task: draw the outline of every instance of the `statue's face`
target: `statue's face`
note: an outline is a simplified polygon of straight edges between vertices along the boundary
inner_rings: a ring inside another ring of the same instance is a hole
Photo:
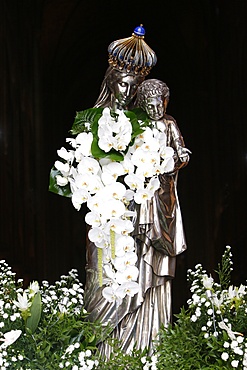
[[[144,104],[145,104],[143,108],[147,111],[146,112],[151,119],[157,121],[161,119],[164,116],[165,112],[165,106],[163,100],[164,99],[160,96],[156,96],[158,97],[154,97],[148,98],[146,99]]]
[[[144,77],[139,75],[136,75],[128,74],[125,72],[114,71],[114,73],[112,73],[108,82],[108,85],[117,102],[120,106],[124,108],[130,104],[136,93],[139,85],[144,79]]]

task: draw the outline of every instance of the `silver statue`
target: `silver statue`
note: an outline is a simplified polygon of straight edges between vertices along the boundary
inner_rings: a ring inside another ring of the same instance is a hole
[[[102,354],[108,359],[112,349],[107,340],[107,336],[118,339],[122,350],[129,354],[134,346],[141,349],[148,348],[151,355],[154,341],[157,337],[161,324],[168,325],[172,319],[171,296],[172,298],[171,283],[175,273],[176,255],[183,252],[186,248],[181,213],[178,200],[176,187],[178,170],[186,165],[189,160],[188,150],[185,149],[183,139],[174,119],[165,113],[165,106],[169,100],[161,82],[157,80],[143,80],[156,62],[156,57],[154,53],[145,43],[143,39],[144,35],[140,35],[133,33],[130,43],[125,44],[125,39],[114,42],[109,47],[110,57],[109,61],[110,65],[107,71],[101,88],[101,92],[95,106],[127,109],[137,91],[137,105],[146,110],[151,119],[155,121],[161,121],[165,128],[167,136],[167,144],[175,149],[176,164],[173,173],[160,176],[161,187],[155,194],[152,200],[143,205],[132,205],[137,212],[137,217],[133,234],[138,260],[140,292],[133,297],[126,296],[121,304],[117,307],[115,303],[111,303],[105,300],[102,294],[103,287],[99,286],[98,277],[97,248],[88,239],[87,248],[86,282],[85,289],[85,305],[91,321],[99,320],[105,325],[109,324],[111,328],[111,333],[102,338],[99,348]],[[140,51],[134,53],[137,43]],[[126,60],[122,56],[129,56]],[[149,64],[147,69],[147,60]]]

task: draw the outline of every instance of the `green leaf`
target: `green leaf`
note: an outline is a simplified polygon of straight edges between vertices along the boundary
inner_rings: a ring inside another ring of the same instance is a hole
[[[50,172],[49,191],[50,191],[56,194],[67,197],[71,197],[72,195],[70,188],[70,185],[68,184],[65,186],[61,186],[57,185],[56,178],[57,175],[61,175],[60,171],[56,169],[53,166]]]
[[[98,108],[89,108],[89,109],[77,112],[74,122],[70,131],[73,135],[74,135],[78,134],[82,132],[89,131],[87,127],[86,129],[85,123],[89,123],[91,126],[95,119],[95,116],[101,114],[103,110],[102,106]]]
[[[146,112],[140,108],[136,108],[130,111],[125,111],[126,116],[130,118],[131,122],[133,121],[132,125],[134,124],[135,126],[133,127],[137,127],[136,124],[140,125],[138,121],[140,121],[142,122],[141,127],[145,127],[150,125],[151,121],[151,120],[148,116]],[[135,119],[134,120],[133,114],[135,115]]]
[[[126,116],[130,119],[132,126],[132,130],[131,141],[130,145],[132,145],[136,136],[137,136],[143,132],[144,132],[144,128],[150,125],[151,120],[148,117],[145,111],[144,111],[140,108],[136,108],[130,111],[126,111],[124,112]],[[142,124],[139,123],[139,120],[142,121]]]
[[[91,125],[91,129],[90,129],[93,135],[93,136],[98,138],[98,122],[101,117],[102,114],[100,113],[98,113],[94,115],[93,120]]]
[[[39,323],[41,315],[41,297],[40,292],[37,292],[34,297],[30,311],[31,315],[27,318],[26,325],[27,328],[33,333],[34,333]]]

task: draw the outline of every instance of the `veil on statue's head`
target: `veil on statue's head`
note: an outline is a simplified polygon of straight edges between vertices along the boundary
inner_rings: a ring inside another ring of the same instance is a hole
[[[107,83],[107,79],[114,73],[120,72],[126,75],[133,75],[140,76],[144,78],[148,75],[157,62],[157,58],[155,53],[147,44],[144,40],[145,30],[142,24],[135,28],[131,37],[117,40],[112,42],[108,47],[108,60],[109,66],[105,74],[103,82],[102,82],[100,94],[94,106],[97,107],[106,105],[106,103],[109,99],[110,93]]]

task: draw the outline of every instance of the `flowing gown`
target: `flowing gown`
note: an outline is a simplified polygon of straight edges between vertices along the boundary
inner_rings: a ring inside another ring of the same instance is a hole
[[[121,349],[126,353],[130,353],[134,346],[138,349],[148,348],[149,354],[153,351],[153,340],[157,339],[158,332],[162,324],[166,326],[172,322],[172,280],[175,276],[176,256],[186,250],[186,244],[181,212],[177,192],[177,179],[179,169],[185,166],[188,162],[181,162],[177,156],[173,173],[160,176],[160,186],[152,199],[141,205],[134,204],[137,215],[132,235],[135,241],[135,246],[138,257],[137,267],[139,268],[139,274],[138,281],[141,287],[140,292],[133,297],[126,296],[123,301],[118,307],[113,303],[106,301],[102,295],[102,288],[98,284],[97,261],[97,249],[92,242],[88,241],[87,248],[86,282],[85,289],[85,307],[89,314],[89,321],[99,320],[105,325],[109,324],[112,329],[111,333],[108,332],[99,344],[99,348],[103,356],[109,357],[112,349],[107,340],[107,336],[120,340]],[[169,115],[163,120],[167,137],[167,145],[173,147],[177,154],[184,146],[184,142],[175,120]]]

